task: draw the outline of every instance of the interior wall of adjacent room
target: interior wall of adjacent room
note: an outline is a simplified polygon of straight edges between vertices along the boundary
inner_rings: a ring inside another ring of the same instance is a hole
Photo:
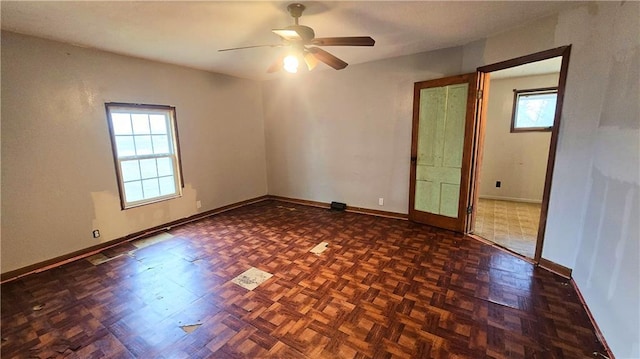
[[[543,195],[551,132],[521,132],[511,133],[512,112],[514,97],[514,89],[521,90],[558,86],[558,74],[539,75],[490,80],[489,93],[485,131],[484,153],[481,167],[479,196],[483,198],[541,203]],[[501,181],[501,187],[496,187],[496,181]]]
[[[263,122],[260,85],[256,82],[82,48],[7,32],[2,32],[2,132],[2,272],[11,271],[204,211],[267,194]],[[176,107],[185,186],[183,197],[127,210],[121,210],[110,140],[104,106],[105,102],[120,102],[171,105]],[[92,239],[92,229],[100,229],[100,239]],[[196,201],[201,201],[202,207],[196,208]]]

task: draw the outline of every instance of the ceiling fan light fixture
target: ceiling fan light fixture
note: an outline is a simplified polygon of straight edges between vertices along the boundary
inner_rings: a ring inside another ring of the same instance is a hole
[[[304,56],[304,60],[306,64],[309,71],[313,70],[316,66],[317,66],[318,62],[317,58],[312,54],[307,51],[305,51]]]
[[[320,38],[316,38],[314,30],[310,27],[299,24],[299,19],[306,7],[299,3],[293,3],[288,5],[287,9],[294,20],[294,24],[281,29],[273,29],[272,31],[281,38],[281,43],[274,45],[257,45],[232,48],[217,50],[224,51],[246,49],[258,47],[290,47],[290,53],[281,55],[267,69],[267,73],[274,73],[283,69],[290,73],[297,73],[300,69],[303,62],[307,65],[302,69],[312,71],[320,61],[336,70],[341,70],[348,66],[346,62],[318,47],[327,46],[374,46],[375,40],[369,36],[328,37]]]
[[[283,69],[288,72],[291,73],[297,73],[299,65],[299,61],[297,56],[290,54],[283,59]]]

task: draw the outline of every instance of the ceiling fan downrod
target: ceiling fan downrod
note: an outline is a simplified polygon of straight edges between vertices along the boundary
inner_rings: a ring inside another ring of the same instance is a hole
[[[295,25],[299,25],[299,17],[301,17],[302,13],[306,8],[303,4],[297,3],[292,3],[287,6],[287,9],[292,17],[294,18],[295,24]]]

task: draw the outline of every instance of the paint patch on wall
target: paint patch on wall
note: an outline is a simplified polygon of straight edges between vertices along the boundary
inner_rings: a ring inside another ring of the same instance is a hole
[[[197,192],[189,182],[184,187],[182,197],[121,211],[119,193],[110,191],[91,192],[95,217],[91,224],[91,229],[100,229],[101,234],[100,241],[102,243],[125,236],[193,215],[199,212],[196,204],[198,196]]]
[[[612,57],[612,63],[609,72],[608,83],[600,119],[600,126],[614,126],[623,129],[633,129],[637,130],[640,126],[638,119],[640,115],[640,103],[637,98],[640,92],[640,81],[638,81],[638,77],[640,65],[640,49],[636,47],[628,49],[616,49],[615,53]],[[620,36],[627,36],[634,31],[618,31]],[[638,27],[637,23],[632,26]],[[631,39],[629,43],[633,43]]]
[[[638,162],[638,153],[640,153],[640,130],[636,129],[625,129],[613,126],[609,126],[598,128],[594,138],[594,167],[598,169],[603,175],[619,181],[639,185],[640,183],[640,174]]]

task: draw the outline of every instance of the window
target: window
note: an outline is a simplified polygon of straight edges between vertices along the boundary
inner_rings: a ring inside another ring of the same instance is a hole
[[[514,98],[513,111],[511,125],[511,132],[540,131],[550,131],[554,123],[557,95],[557,87],[549,88],[523,90],[514,90]]]
[[[117,174],[122,208],[125,209],[173,198],[180,197],[182,193],[182,185],[181,170],[175,114],[175,108],[168,106],[107,103],[106,108],[110,131],[115,165]]]

